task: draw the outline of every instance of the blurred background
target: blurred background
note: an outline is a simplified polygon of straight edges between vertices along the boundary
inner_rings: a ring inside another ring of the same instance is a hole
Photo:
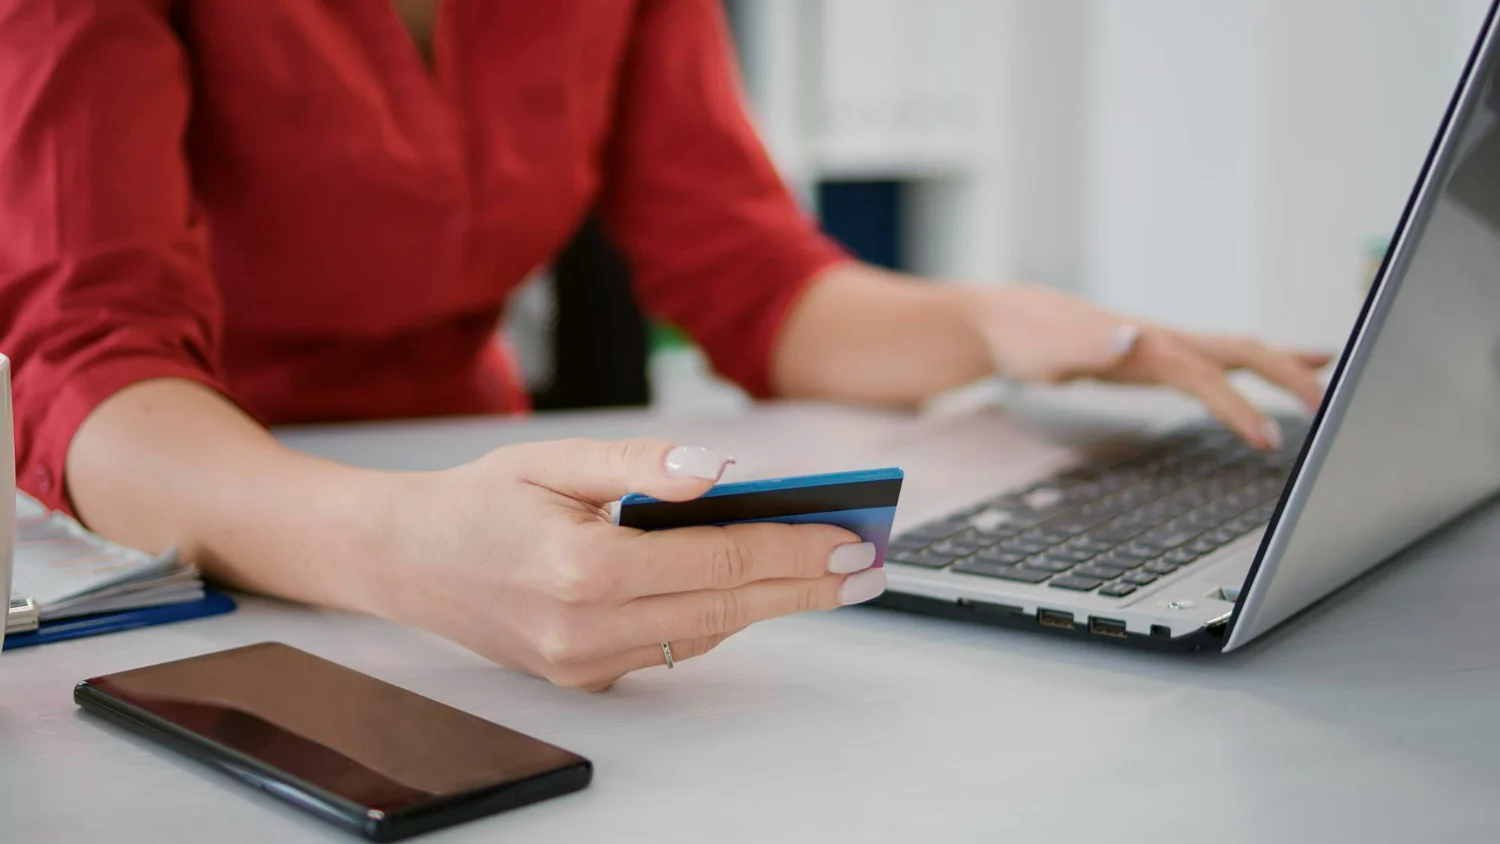
[[[1341,346],[1416,177],[1481,23],[1483,0],[726,0],[750,108],[780,169],[827,230],[867,261],[929,275],[985,281],[1019,278],[1056,285],[1136,315],[1195,328],[1253,332],[1284,343]],[[666,411],[733,409],[746,399],[712,376],[695,349],[667,326],[647,324],[643,344],[645,384],[603,398],[555,399],[557,406],[648,402]],[[550,267],[516,297],[506,330],[544,407],[549,384],[588,365],[558,360],[558,328],[557,281]],[[584,322],[613,320],[596,306]]]

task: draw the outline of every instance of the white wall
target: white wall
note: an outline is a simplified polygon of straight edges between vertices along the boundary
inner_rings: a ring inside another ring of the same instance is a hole
[[[1039,279],[1072,290],[1084,290],[1088,279],[1089,159],[1090,127],[1093,123],[1088,90],[1097,59],[1088,47],[1091,6],[1075,0],[1019,0],[1011,3],[1005,32],[994,38],[995,50],[1004,54],[994,96],[1005,98],[1000,110],[1006,122],[1004,131],[996,134],[1007,142],[1004,184],[1011,196],[1009,260],[1004,273],[1020,278]]]
[[[1229,330],[1254,329],[1256,142],[1256,29],[1260,9],[1257,0],[1102,0],[1092,3],[1085,50],[1093,57],[1086,96],[1091,121],[1086,147],[1090,209],[1087,227],[1088,291],[1107,305],[1163,320]]]
[[[1259,169],[1261,173],[1259,211],[1263,242],[1259,269],[1259,323],[1267,332],[1287,341],[1318,342],[1342,338],[1352,324],[1370,272],[1371,242],[1389,236],[1407,200],[1453,91],[1478,21],[1460,27],[1468,3],[1398,0],[1274,0],[1262,25],[1262,77]],[[1470,33],[1462,41],[1454,35],[1462,28]]]
[[[1485,4],[1474,0],[1106,0],[1062,0],[1088,10],[1087,169],[1085,216],[1088,292],[1107,304],[1162,320],[1203,328],[1257,332],[1285,342],[1327,345],[1341,342],[1360,303],[1372,241],[1389,233],[1409,193],[1474,36]]]

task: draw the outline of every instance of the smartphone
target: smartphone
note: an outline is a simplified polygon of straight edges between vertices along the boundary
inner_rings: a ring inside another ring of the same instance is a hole
[[[583,789],[592,779],[592,763],[578,755],[289,646],[268,642],[88,679],[75,686],[75,701],[82,709],[186,755],[314,815],[374,841],[393,841]]]
[[[827,524],[843,527],[876,546],[876,566],[883,565],[905,473],[896,467],[718,484],[698,499],[681,502],[668,502],[637,494],[626,495],[612,512],[617,524],[644,530],[658,530],[701,525],[724,525],[749,522],[779,522],[793,524]]]

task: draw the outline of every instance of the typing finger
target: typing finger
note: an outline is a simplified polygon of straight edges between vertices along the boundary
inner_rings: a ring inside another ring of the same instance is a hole
[[[1218,419],[1252,445],[1262,449],[1280,448],[1282,435],[1276,423],[1264,415],[1234,389],[1222,367],[1207,358],[1190,345],[1170,335],[1152,335],[1153,343],[1143,343],[1137,354],[1142,360],[1142,365],[1159,381],[1196,397]]]
[[[1183,335],[1183,339],[1224,367],[1248,369],[1292,393],[1311,411],[1315,411],[1322,401],[1323,388],[1314,371],[1294,354],[1273,349],[1254,339],[1205,335]]]

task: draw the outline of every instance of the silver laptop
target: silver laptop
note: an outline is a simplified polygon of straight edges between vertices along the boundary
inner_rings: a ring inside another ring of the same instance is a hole
[[[1284,419],[1287,447],[1275,455],[1254,452],[1222,429],[1207,423],[1158,433],[1126,450],[1082,456],[1075,466],[1027,482],[895,536],[888,555],[889,588],[881,603],[915,611],[1168,649],[1233,651],[1307,608],[1410,544],[1500,492],[1500,69],[1497,65],[1496,8],[1493,4],[1374,284],[1339,360],[1321,410],[1310,419]]]
[[[15,482],[15,463],[10,384],[9,360],[0,354],[0,596],[6,600],[7,614],[0,618],[0,647],[3,647],[5,632],[9,619],[13,556],[14,552]],[[28,609],[24,604],[16,608],[18,612]]]

